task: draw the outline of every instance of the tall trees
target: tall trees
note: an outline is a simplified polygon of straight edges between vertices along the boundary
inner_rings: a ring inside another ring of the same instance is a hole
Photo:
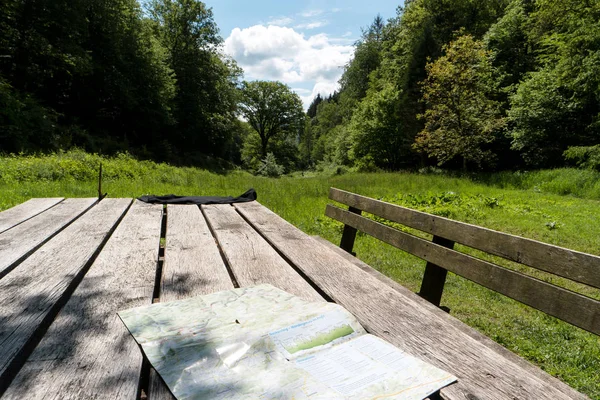
[[[241,72],[232,60],[228,60],[218,51],[222,40],[218,34],[218,29],[213,19],[212,11],[203,3],[197,0],[153,0],[149,9],[159,37],[167,51],[169,64],[173,71],[176,79],[176,91],[173,109],[177,124],[171,132],[171,141],[180,151],[189,150],[220,156],[227,152],[227,146],[232,140],[232,132],[235,128],[235,84]]]
[[[307,117],[312,118],[316,117],[318,104],[319,105],[323,100],[319,92],[317,94],[309,106],[307,110]]]
[[[353,114],[357,110],[357,105],[366,95],[371,76],[380,67],[382,47],[385,34],[386,24],[381,16],[377,14],[370,26],[363,30],[361,38],[356,42],[353,57],[346,65],[339,81],[340,89],[321,102],[320,97],[315,99],[309,108],[308,114],[311,119],[307,136],[303,139],[310,140],[311,146],[303,145],[304,149],[311,148],[309,157],[311,161],[340,164],[351,164],[350,155],[351,139],[349,133],[348,125]]]
[[[477,41],[470,35],[463,35],[444,47],[445,55],[426,65],[427,77],[422,83],[423,95],[427,108],[423,116],[425,127],[416,138],[415,148],[436,159],[439,165],[446,163],[457,157],[462,157],[463,169],[467,168],[467,161],[479,166],[493,164],[495,156],[486,145],[492,143],[504,124],[499,101],[492,100],[496,87],[497,74],[491,64],[491,52],[485,50],[483,42]]]
[[[509,114],[514,148],[521,152],[529,165],[536,167],[550,167],[562,164],[562,154],[569,146],[590,146],[600,143],[600,48],[600,0],[582,1],[572,0],[560,2],[552,0],[538,0],[531,18],[529,35],[538,48],[537,61],[540,67],[528,73],[511,98]]]
[[[58,146],[83,145],[94,151],[110,149],[112,143],[120,148],[139,145],[169,121],[169,103],[172,96],[172,78],[161,49],[154,39],[152,32],[145,27],[139,6],[135,0],[122,0],[95,2],[80,0],[59,0],[50,2],[42,0],[7,0],[1,7],[8,12],[0,17],[3,30],[0,42],[0,73],[28,105],[37,102],[57,112],[56,129],[52,135],[22,143],[21,150],[52,149]],[[3,151],[15,151],[6,146]]]
[[[385,22],[381,16],[377,15],[371,24],[363,33],[361,38],[355,45],[355,49],[352,60],[345,67],[344,72],[340,80],[340,95],[349,99],[351,107],[365,96],[368,88],[370,74],[379,67],[381,60],[381,53],[384,34]]]
[[[97,143],[102,150],[109,151],[113,148],[125,147],[134,151],[145,145],[149,147],[159,138],[162,132],[172,121],[170,113],[170,104],[174,94],[174,81],[167,63],[165,51],[156,39],[146,21],[141,20],[142,12],[136,0],[120,0],[105,2],[90,2],[87,9],[87,34],[83,46],[89,51],[90,57],[88,72],[75,76],[71,89],[72,103],[63,111],[76,122],[81,121],[92,136],[88,140]]]
[[[416,149],[453,168],[461,159],[472,165],[488,163],[495,155],[499,160],[498,167],[550,167],[564,164],[563,156],[592,157],[600,139],[600,0],[407,0],[395,18],[384,22],[378,15],[355,44],[355,53],[344,69],[338,91],[328,96],[317,95],[308,110],[308,118],[301,119],[301,104],[284,85],[273,83],[246,83],[240,91],[241,69],[223,54],[219,34],[211,10],[198,0],[146,0],[147,13],[142,12],[137,0],[90,1],[86,0],[5,0],[0,3],[0,152],[50,150],[77,145],[92,151],[112,152],[124,150],[164,160],[205,160],[207,155],[240,161],[240,143],[245,142],[245,155],[263,156],[271,150],[289,167],[301,157],[306,167],[324,163],[396,169],[415,166],[424,161]],[[257,111],[271,101],[280,105],[278,122],[268,122]],[[245,113],[248,125],[236,118]],[[276,93],[288,93],[277,99]]]
[[[48,150],[77,145],[92,151],[110,152],[127,150],[142,156],[175,161],[183,153],[195,152],[233,158],[239,145],[235,137],[240,128],[235,118],[236,102],[236,87],[240,71],[232,60],[227,59],[220,51],[221,40],[211,12],[202,2],[195,0],[156,0],[149,4],[149,14],[143,14],[137,0],[88,1],[84,0],[5,0],[0,6],[0,100],[5,106],[0,109],[0,125],[5,128],[0,134],[0,151]]]
[[[0,3],[0,80],[2,87],[4,106],[0,108],[0,118],[4,129],[0,136],[0,151],[16,151],[56,149],[66,133],[56,127],[58,114],[53,110],[62,113],[65,106],[71,104],[71,90],[73,78],[88,71],[89,57],[81,43],[86,37],[85,21],[86,9],[83,2],[77,0],[70,2],[59,0],[52,2],[40,0],[7,0]]]
[[[300,98],[286,85],[280,82],[264,81],[253,81],[251,82],[243,82],[241,91],[240,110],[241,114],[260,137],[260,150],[262,158],[266,157],[270,141],[278,135],[288,133],[295,135],[304,123],[304,114]]]
[[[420,83],[426,76],[425,66],[428,59],[434,60],[441,55],[443,45],[450,41],[456,30],[464,27],[466,33],[471,33],[480,38],[502,13],[507,0],[493,0],[481,2],[448,0],[415,0],[406,3],[405,9],[400,8],[396,19],[392,20],[384,31],[381,57],[381,66],[371,76],[366,96],[362,99],[353,115],[350,126],[353,137],[353,154],[358,163],[361,159],[370,160],[378,166],[391,169],[413,166],[419,161],[412,149],[416,134],[423,129],[423,122],[416,117],[424,112],[424,104],[420,101],[422,96]]]

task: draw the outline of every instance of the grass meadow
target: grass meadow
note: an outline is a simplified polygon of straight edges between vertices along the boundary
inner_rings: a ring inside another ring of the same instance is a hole
[[[145,194],[238,195],[251,187],[255,187],[260,202],[307,233],[321,236],[339,245],[343,225],[324,216],[329,187],[336,187],[450,218],[598,255],[600,251],[600,173],[574,169],[457,176],[447,173],[380,173],[332,175],[308,173],[274,179],[254,176],[242,171],[234,171],[220,174],[192,168],[181,168],[145,161],[137,161],[127,155],[106,158],[77,151],[45,156],[16,156],[0,157],[0,211],[34,197],[93,197],[97,195],[98,166],[102,162],[104,171],[103,190],[110,197],[137,197]],[[594,399],[600,399],[600,338],[514,301],[450,273],[441,303],[451,309],[451,314]],[[360,233],[354,246],[358,257],[413,291],[418,291],[424,269],[425,262]],[[498,262],[595,298],[600,299],[600,290],[565,282],[489,257]],[[460,249],[478,256],[473,250]]]

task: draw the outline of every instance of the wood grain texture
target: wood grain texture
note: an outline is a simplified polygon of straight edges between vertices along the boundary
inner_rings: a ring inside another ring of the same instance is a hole
[[[198,206],[194,205],[169,205],[167,209],[167,227],[165,257],[163,269],[162,287],[160,297],[161,302],[208,294],[218,291],[232,289],[233,285],[216,243]]]
[[[5,231],[41,213],[59,203],[64,199],[62,198],[34,198],[4,211],[0,212],[0,233]]]
[[[165,261],[163,267],[160,301],[163,302],[212,293],[223,290],[233,289],[234,287],[214,239],[198,206],[194,205],[168,205],[167,210],[167,219]],[[174,398],[158,374],[153,369],[150,374],[148,400],[160,399],[169,400]]]
[[[138,389],[142,359],[139,348],[117,315],[118,311],[151,303],[154,286],[160,236],[162,206],[148,204],[136,201],[112,235],[73,294],[5,393],[4,398],[11,399],[37,398],[54,399],[135,398]]]
[[[83,199],[68,199],[58,204],[44,212],[0,234],[0,278],[7,274],[15,265],[20,262],[38,247],[83,213],[98,200],[90,197]]]
[[[519,272],[510,270],[447,248],[333,206],[328,205],[326,211],[327,215],[396,247],[484,286],[565,321],[596,334],[600,336],[600,301],[582,295],[523,274]]]
[[[131,199],[105,199],[31,255],[13,271],[0,281],[0,367],[0,394],[4,391],[10,379],[24,361],[23,352],[27,353],[38,342],[40,334],[48,327],[77,285],[85,273],[90,261],[97,253],[99,248],[108,236],[115,225],[131,203]]]
[[[232,272],[238,284],[242,287],[268,283],[283,290],[309,301],[323,301],[322,297],[271,247],[235,210],[231,205],[203,205],[202,208]],[[252,202],[247,204],[254,204],[261,207],[258,203]]]
[[[600,289],[600,257],[548,244],[533,240],[504,233],[481,227],[440,217],[337,189],[331,187],[329,197],[333,200],[359,209],[398,223],[472,247],[504,258],[513,261],[595,287]]]
[[[491,339],[440,309],[431,303],[423,302],[420,296],[381,273],[359,259],[350,255],[332,243],[318,236],[311,236],[317,241],[329,249],[376,278],[381,282],[416,302],[436,315],[445,324],[449,324],[453,326],[494,351],[511,362],[516,364],[521,368],[533,374],[539,379],[545,382],[549,385],[556,385],[558,380],[536,366],[495,342]],[[560,388],[568,396],[576,398],[581,395],[573,389],[559,381]]]
[[[264,207],[249,203],[235,206],[242,214],[265,235],[267,239],[330,297],[356,316],[361,323],[369,332],[385,339],[408,353],[454,374],[459,378],[459,382],[442,390],[443,398],[452,400],[503,399],[585,399],[584,395],[576,392],[563,383],[551,377],[543,379],[485,345],[446,320],[450,315],[440,319],[439,313],[431,311],[432,306],[423,299],[406,296],[390,287],[300,231]]]

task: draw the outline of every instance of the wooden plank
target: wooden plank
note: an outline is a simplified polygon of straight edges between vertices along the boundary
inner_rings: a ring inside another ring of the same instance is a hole
[[[93,198],[77,199],[74,198],[65,200],[44,212],[0,234],[0,279],[4,276],[31,253],[91,207],[98,200]]]
[[[595,287],[600,289],[600,256],[588,254],[493,230],[429,214],[337,189],[331,187],[329,197],[333,200],[401,224],[469,246],[513,261]]]
[[[235,210],[231,205],[203,205],[202,209],[234,276],[240,287],[250,286],[259,284],[268,283],[272,285],[309,301],[323,301],[322,297],[260,236]]]
[[[35,216],[39,214],[61,202],[64,198],[34,198],[4,211],[0,212],[0,233],[1,233]]]
[[[340,248],[351,254],[355,255],[353,252],[353,248],[357,232],[358,231],[354,228],[348,225],[344,225],[342,236],[340,243]],[[356,214],[361,215],[361,210],[357,209],[353,207],[349,207],[349,211]]]
[[[163,267],[160,297],[161,302],[208,294],[219,291],[233,289],[233,284],[215,241],[198,206],[194,205],[168,205],[167,210],[167,220],[165,258]],[[153,400],[160,399],[175,399],[160,377],[152,370],[150,375],[148,397]]]
[[[341,221],[383,241],[434,264],[442,266],[448,270],[484,286],[565,321],[596,334],[600,336],[600,301],[582,295],[537,279],[458,252],[368,219],[333,206],[327,205],[326,215]]]
[[[557,379],[551,376],[536,366],[495,342],[491,339],[457,319],[430,303],[421,301],[418,295],[373,268],[359,259],[350,255],[342,250],[334,244],[318,236],[311,236],[318,242],[377,279],[394,290],[420,304],[420,306],[435,314],[445,324],[449,324],[460,330],[471,337],[513,363],[533,374],[539,379],[550,385],[556,384]],[[580,395],[576,391],[560,382],[562,388],[565,389],[565,394],[573,396]]]
[[[439,307],[447,275],[447,270],[431,262],[427,262],[419,294],[421,296],[433,304]],[[454,245],[454,242],[447,239],[442,238],[438,236],[434,236],[432,240],[433,243],[452,249]]]
[[[138,389],[142,359],[140,350],[116,314],[120,310],[150,303],[154,289],[160,234],[162,206],[148,204],[136,201],[130,209],[90,268],[82,281],[5,393],[4,398],[12,399],[37,398],[72,399],[93,398],[135,398]]]
[[[218,248],[198,205],[168,205],[165,257],[160,301],[170,301],[195,296],[209,294],[217,291],[230,289],[234,287]]]
[[[310,279],[335,301],[353,313],[369,332],[381,337],[412,355],[458,376],[458,382],[442,390],[443,399],[479,399],[585,399],[586,397],[554,378],[542,379],[491,349],[446,321],[453,316],[439,317],[442,311],[432,312],[432,305],[423,299],[406,296],[384,284],[378,279],[354,265],[295,228],[268,210],[250,203],[236,205],[237,209],[276,247]]]
[[[105,199],[43,246],[0,281],[0,368],[0,394],[3,392],[28,355],[83,277],[88,268],[93,257],[98,254],[99,249],[110,234],[113,228],[131,203],[131,199]]]

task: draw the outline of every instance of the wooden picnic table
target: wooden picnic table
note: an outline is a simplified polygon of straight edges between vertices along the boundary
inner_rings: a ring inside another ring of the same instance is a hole
[[[143,305],[195,296],[233,288],[267,283],[310,301],[334,301],[353,313],[368,332],[383,338],[408,353],[456,375],[459,381],[440,392],[443,399],[582,399],[586,397],[522,359],[340,249],[321,239],[308,236],[257,202],[228,205],[150,205],[129,199],[54,199],[33,199],[0,214],[0,394],[7,399],[141,398],[168,399],[172,397],[158,376],[144,363],[141,351],[117,316],[116,311]]]

